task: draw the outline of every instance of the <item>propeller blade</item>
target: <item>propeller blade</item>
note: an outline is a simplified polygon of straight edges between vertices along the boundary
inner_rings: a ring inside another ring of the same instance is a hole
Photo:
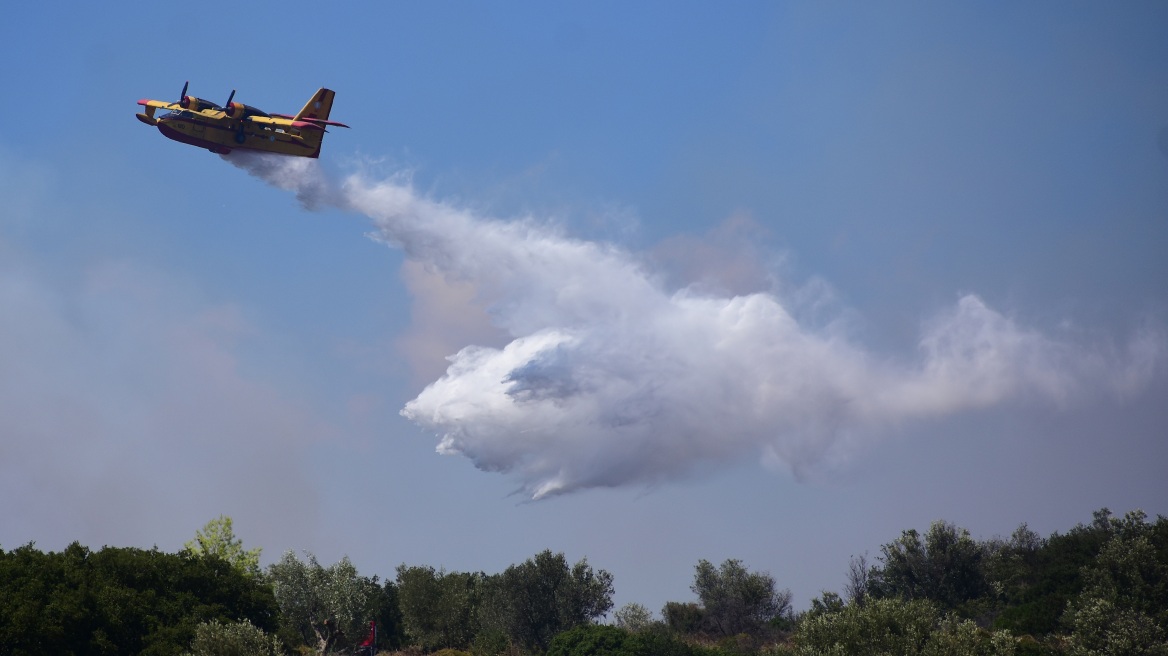
[[[230,94],[228,99],[224,106],[225,107],[229,109],[230,109],[231,103],[232,100],[236,91],[236,90],[233,89]]]
[[[188,99],[187,92],[189,81],[184,83],[184,85],[178,103],[183,109],[187,109],[189,107],[189,103]]]

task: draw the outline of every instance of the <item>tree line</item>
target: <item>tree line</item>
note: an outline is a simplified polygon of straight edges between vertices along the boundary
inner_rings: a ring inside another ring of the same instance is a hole
[[[824,591],[802,613],[792,610],[792,596],[767,572],[752,571],[740,560],[698,561],[692,573],[693,600],[667,602],[658,614],[635,602],[613,610],[613,576],[583,560],[570,564],[563,554],[544,551],[499,573],[445,571],[424,565],[399,565],[392,580],[361,575],[347,557],[326,567],[311,554],[289,552],[262,570],[259,549],[244,549],[226,516],[211,521],[178,553],[107,546],[95,551],[74,542],[60,552],[42,552],[30,544],[0,553],[0,656],[43,654],[128,654],[214,656],[354,653],[455,656],[688,656],[853,654],[944,655],[1168,654],[1168,519],[1133,511],[1121,518],[1102,508],[1089,523],[1043,538],[1023,524],[1007,539],[974,540],[967,530],[939,520],[922,533],[908,529],[873,556],[852,557],[842,592]]]

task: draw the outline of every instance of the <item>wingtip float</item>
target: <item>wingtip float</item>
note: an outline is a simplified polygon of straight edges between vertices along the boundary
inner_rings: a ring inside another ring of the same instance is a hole
[[[187,95],[188,83],[183,86],[179,101],[174,103],[148,99],[137,101],[145,109],[143,113],[137,113],[136,118],[147,125],[154,126],[169,139],[206,149],[214,153],[228,154],[235,148],[317,158],[328,126],[349,128],[345,124],[329,120],[335,92],[325,88],[319,89],[296,115],[269,114],[257,108],[234,102],[235,89],[231,92],[225,105],[221,106],[206,100]],[[157,109],[168,110],[165,114],[155,117]]]

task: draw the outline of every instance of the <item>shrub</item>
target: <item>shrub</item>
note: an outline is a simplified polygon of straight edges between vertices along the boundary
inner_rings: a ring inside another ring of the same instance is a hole
[[[239,622],[223,623],[215,620],[199,624],[195,630],[195,637],[187,656],[281,656],[282,652],[279,638],[274,635],[268,634],[247,620]]]

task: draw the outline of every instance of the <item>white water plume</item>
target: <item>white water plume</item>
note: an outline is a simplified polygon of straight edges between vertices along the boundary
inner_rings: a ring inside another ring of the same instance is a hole
[[[451,356],[448,371],[407,404],[401,414],[439,435],[438,452],[466,456],[481,470],[511,473],[519,479],[524,493],[535,499],[588,488],[655,484],[751,455],[778,461],[797,472],[843,454],[853,442],[908,421],[1005,403],[1039,400],[1060,404],[1103,388],[1119,394],[1141,387],[1156,373],[1165,348],[1162,335],[1141,334],[1123,354],[1089,349],[1021,327],[970,294],[924,326],[916,356],[899,362],[879,357],[844,335],[803,325],[775,293],[719,295],[690,288],[670,289],[636,255],[614,245],[576,239],[535,220],[500,221],[420,195],[406,180],[353,176],[340,183],[331,180],[310,160],[238,153],[226,159],[271,184],[293,191],[307,208],[331,206],[364,214],[375,224],[377,237],[452,280],[472,283],[509,342],[500,349],[469,344]]]

